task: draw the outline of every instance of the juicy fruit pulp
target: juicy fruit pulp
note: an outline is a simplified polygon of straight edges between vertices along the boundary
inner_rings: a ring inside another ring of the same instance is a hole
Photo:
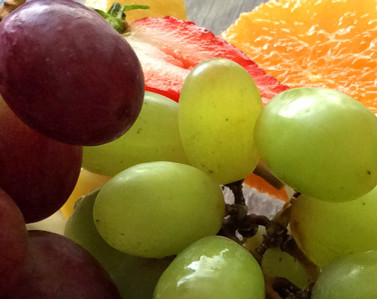
[[[260,94],[251,76],[238,64],[230,60],[217,58],[204,61],[195,67],[186,79],[181,92],[179,104],[179,128],[184,148],[191,165],[203,170],[220,184],[231,183],[242,179],[249,175],[256,168],[259,158],[255,148],[253,133],[256,121],[263,107]]]
[[[146,18],[133,22],[130,27],[130,34],[125,36],[127,40],[135,50],[143,67],[145,79],[145,86],[146,90],[158,93],[166,96],[176,101],[178,101],[183,82],[193,68],[199,63],[205,60],[213,58],[226,58],[238,63],[246,69],[254,80],[261,94],[264,104],[275,95],[280,92],[289,88],[285,85],[281,84],[274,78],[268,75],[243,53],[206,29],[198,26],[194,23],[190,21],[186,21],[171,17],[165,17],[163,18]]]
[[[365,194],[374,188],[377,182],[377,117],[367,108],[355,100],[339,92],[333,90],[317,88],[296,88],[281,93],[265,106],[257,123],[255,133],[257,146],[263,160],[272,172],[279,178],[297,191],[319,199],[333,201],[341,201],[352,200]]]
[[[84,147],[83,163],[83,167],[93,172],[108,176],[113,176],[127,168],[137,164],[155,161],[169,161],[189,164],[183,148],[178,128],[178,104],[170,99],[156,93],[146,92],[145,95],[142,109],[137,119],[131,128],[122,136],[116,140],[103,145],[88,147]]]
[[[159,161],[158,172],[149,171],[143,174],[145,180],[139,182],[132,179],[139,174],[140,169],[125,177],[122,173],[107,184],[100,193],[101,203],[95,215],[96,225],[91,217],[94,202],[91,202],[90,208],[85,213],[85,220],[76,218],[81,224],[76,224],[76,230],[79,226],[85,230],[78,233],[83,243],[87,241],[87,247],[97,247],[90,252],[107,255],[104,259],[114,266],[127,264],[128,269],[133,269],[133,265],[145,259],[132,257],[131,262],[118,259],[125,255],[108,246],[97,233],[95,225],[99,227],[107,220],[116,220],[116,225],[101,231],[106,240],[124,241],[125,246],[133,246],[130,252],[145,255],[145,247],[149,250],[167,235],[168,239],[180,242],[179,237],[194,229],[197,238],[203,227],[202,219],[207,220],[210,208],[202,205],[208,198],[208,189],[213,186],[212,198],[220,198],[217,185],[206,178],[202,184],[189,175],[180,176],[179,168],[188,166],[184,165],[171,167],[172,171],[166,177],[161,171],[162,165]],[[216,296],[216,298],[245,297],[264,298],[263,277],[259,267],[252,258],[252,256],[240,246],[228,239],[211,237],[199,241],[180,253],[175,261],[162,277],[155,293],[156,298],[183,298],[187,295],[206,298]],[[28,260],[25,280],[20,289],[16,290],[12,297],[23,292],[28,296],[33,295],[34,289],[46,290],[51,293],[47,297],[72,296],[66,293],[51,294],[56,289],[64,289],[63,284],[73,277],[73,285],[67,287],[67,292],[80,293],[80,297],[84,296],[117,297],[117,294],[103,294],[97,289],[103,287],[102,280],[86,283],[75,277],[78,267],[74,266],[73,274],[64,270],[60,277],[56,271],[56,264],[49,261],[56,259],[65,261],[57,266],[64,269],[68,264],[58,250],[66,249],[64,245],[51,237],[48,245],[57,244],[57,248],[31,246],[30,255],[33,259]],[[214,210],[214,216],[208,225],[215,228],[223,217],[223,199]],[[185,212],[167,210],[173,206],[171,199],[182,198],[184,202],[180,202]],[[170,226],[176,225],[185,230],[178,233],[163,229],[159,225],[166,220]],[[197,196],[201,200],[195,202],[194,210],[187,204],[192,198],[192,191],[206,193]],[[101,242],[109,250],[102,254],[96,245]],[[169,254],[165,251],[161,253],[161,247],[151,249],[160,256]],[[146,234],[152,225],[158,231],[151,236]],[[144,248],[133,251],[135,247],[139,246],[145,241]],[[176,192],[166,196],[165,188]],[[113,201],[114,205],[105,206],[104,201]],[[234,288],[229,288],[224,282],[230,283]],[[92,275],[95,270],[91,269],[87,271]],[[189,245],[184,243],[180,250]],[[96,241],[84,239],[93,237]],[[268,255],[266,254],[263,261],[267,261]],[[48,278],[41,281],[40,276]],[[92,293],[88,293],[88,284]],[[87,278],[88,272],[82,275]],[[161,180],[155,178],[162,175]],[[127,207],[124,202],[131,203]],[[186,220],[183,226],[181,220]],[[44,286],[47,280],[48,287]],[[152,214],[156,211],[159,215]],[[110,293],[114,288],[110,287]],[[183,187],[183,183],[188,185]],[[150,201],[151,196],[154,201]],[[199,224],[199,228],[194,227]]]
[[[295,0],[272,0],[262,4],[249,13],[242,14],[238,20],[222,34],[222,37],[245,53],[263,69],[278,80],[292,88],[299,87],[324,87],[335,89],[356,99],[371,109],[373,113],[377,114],[377,105],[376,65],[377,49],[375,41],[377,30],[375,23],[377,16],[376,4],[375,0],[312,0],[299,1]]]
[[[130,127],[137,117],[142,105],[144,90],[144,80],[140,64],[133,50],[125,40],[113,29],[106,22],[99,14],[74,1],[66,0],[49,1],[45,0],[35,0],[21,6],[0,23],[0,92],[4,99],[20,118],[33,128],[51,137],[64,142],[81,145],[89,145],[105,143],[120,136]]]
[[[180,298],[185,299],[194,298],[198,299],[213,298],[223,299],[232,298],[250,298],[261,299],[265,298],[264,293],[264,282],[262,272],[258,264],[251,254],[244,248],[232,240],[223,237],[215,236],[209,236],[199,240],[188,247],[175,258],[162,275],[156,287],[154,295],[154,299],[173,299]]]
[[[171,162],[162,161],[139,164],[125,170],[113,178],[103,186],[97,197],[94,207],[94,217],[96,226],[101,236],[113,247],[123,252],[137,256],[159,258],[176,254],[193,242],[204,236],[216,234],[220,229],[224,214],[224,200],[220,186],[213,182],[209,176],[200,170],[188,165]]]
[[[82,147],[65,144],[45,136],[30,128],[21,121],[2,100],[0,95],[0,187],[6,191],[18,205],[27,223],[38,221],[50,216],[60,208],[68,198],[75,186],[81,169],[82,153]]]

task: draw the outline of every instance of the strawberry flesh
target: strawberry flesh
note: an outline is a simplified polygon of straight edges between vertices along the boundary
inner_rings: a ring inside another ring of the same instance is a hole
[[[130,27],[131,31],[126,37],[126,39],[134,49],[141,63],[145,78],[145,87],[147,91],[152,91],[166,96],[178,102],[183,82],[191,70],[199,63],[204,60],[212,58],[226,58],[235,61],[245,68],[254,80],[262,96],[263,103],[267,103],[272,97],[288,88],[287,86],[280,83],[273,77],[267,74],[242,52],[228,43],[220,37],[215,35],[207,29],[197,26],[194,22],[182,20],[170,16],[162,18],[148,17],[133,22]]]

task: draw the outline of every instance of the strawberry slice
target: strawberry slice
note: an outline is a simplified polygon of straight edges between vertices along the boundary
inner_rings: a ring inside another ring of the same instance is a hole
[[[152,17],[148,17],[133,22],[130,26],[130,32],[126,37],[127,41],[131,44],[140,60],[144,73],[146,90],[158,93],[166,96],[178,102],[182,85],[189,72],[200,62],[207,59],[220,57],[229,59],[238,63],[246,69],[252,77],[257,85],[262,96],[263,102],[266,103],[275,95],[289,88],[278,82],[275,78],[268,75],[243,53],[220,37],[215,35],[207,29],[197,26],[194,22],[181,20],[173,17],[156,18]]]

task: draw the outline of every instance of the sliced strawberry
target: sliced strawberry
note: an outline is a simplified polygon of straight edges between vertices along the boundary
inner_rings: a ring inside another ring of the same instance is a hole
[[[145,77],[146,90],[162,94],[178,102],[181,88],[186,77],[190,71],[200,62],[207,59],[219,57],[231,59],[244,67],[253,78],[261,93],[264,103],[266,103],[276,94],[288,89],[288,87],[280,83],[274,78],[268,75],[243,53],[239,50],[205,28],[199,27],[194,23],[190,21],[184,21],[173,17],[157,18],[150,17],[135,21],[131,25],[131,32],[126,38],[127,40],[135,50],[141,62]]]

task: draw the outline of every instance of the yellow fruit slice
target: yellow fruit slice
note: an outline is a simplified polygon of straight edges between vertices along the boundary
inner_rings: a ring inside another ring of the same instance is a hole
[[[151,9],[143,10],[136,10],[128,11],[126,19],[129,23],[137,19],[140,19],[146,17],[160,17],[171,16],[176,17],[180,19],[187,19],[186,10],[184,3],[184,0],[120,0],[118,1],[114,0],[86,0],[85,6],[86,5],[90,7],[107,11],[115,1],[122,5],[129,4],[137,4],[148,5]]]
[[[80,198],[85,195],[86,195],[105,184],[111,177],[104,176],[90,172],[82,168],[76,185],[72,193],[67,201],[63,206],[61,210],[66,218],[70,216],[73,210],[75,202]]]

